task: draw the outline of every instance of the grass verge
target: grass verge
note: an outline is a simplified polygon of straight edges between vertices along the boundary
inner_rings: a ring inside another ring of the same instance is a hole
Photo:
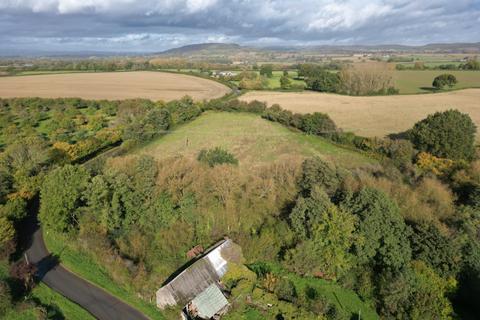
[[[58,256],[63,266],[77,275],[103,289],[112,295],[118,298],[136,308],[148,317],[152,319],[159,320],[165,319],[153,303],[149,303],[137,297],[133,289],[116,283],[113,280],[109,275],[106,269],[96,262],[93,256],[80,250],[75,249],[64,236],[44,231],[44,240],[50,252]]]

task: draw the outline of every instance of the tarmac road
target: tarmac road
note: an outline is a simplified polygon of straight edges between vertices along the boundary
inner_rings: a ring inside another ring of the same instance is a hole
[[[39,278],[48,286],[82,307],[88,311],[96,318],[102,320],[131,320],[135,319],[144,320],[148,320],[147,317],[137,310],[99,288],[73,274],[61,266],[58,262],[48,251],[44,242],[41,228],[35,218],[29,225],[32,230],[31,237],[26,253],[29,263],[33,263],[37,264]]]

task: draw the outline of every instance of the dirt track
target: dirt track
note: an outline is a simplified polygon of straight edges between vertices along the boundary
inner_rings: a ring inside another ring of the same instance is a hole
[[[80,73],[6,77],[0,78],[0,97],[42,97],[46,98],[69,97],[78,97],[88,99],[107,99],[111,100],[120,99],[143,98],[168,101],[178,99],[188,94],[196,100],[216,98],[223,96],[231,90],[227,87],[217,82],[192,76],[178,74],[155,72],[113,72],[109,73]]]
[[[371,97],[355,97],[331,94],[307,92],[297,93],[269,92],[250,92],[240,98],[246,101],[257,100],[266,102],[271,105],[276,103],[285,109],[301,113],[323,112],[329,114],[339,127],[347,131],[351,131],[363,136],[384,136],[388,134],[401,132],[411,128],[414,123],[432,113],[454,108],[469,114],[480,129],[480,89],[468,89],[444,93],[416,95],[381,96]]]

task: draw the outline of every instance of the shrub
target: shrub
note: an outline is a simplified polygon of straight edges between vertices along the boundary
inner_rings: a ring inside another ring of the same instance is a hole
[[[455,166],[455,162],[453,160],[440,158],[434,156],[430,154],[425,152],[420,152],[417,157],[416,164],[422,171],[432,173],[437,176],[443,176],[447,175],[452,172]]]
[[[291,280],[285,278],[281,278],[277,283],[274,290],[275,295],[281,300],[292,302],[296,300],[297,294],[295,286]]]
[[[475,141],[476,127],[469,115],[461,113],[457,110],[449,110],[444,112],[438,112],[415,124],[413,128],[409,133],[410,139],[414,145],[418,150],[430,153],[437,157],[458,160],[458,159],[469,160],[473,159],[475,152],[474,145]]]
[[[207,164],[211,167],[221,164],[229,164],[238,165],[238,160],[234,156],[234,155],[223,149],[217,146],[216,148],[208,150],[201,150],[198,156],[197,160]]]
[[[0,317],[2,317],[13,307],[12,303],[12,299],[9,287],[6,282],[0,281]]]
[[[309,134],[321,135],[331,133],[336,131],[337,127],[333,121],[328,115],[323,113],[316,112],[312,114],[307,114],[303,116],[301,123],[301,130]]]

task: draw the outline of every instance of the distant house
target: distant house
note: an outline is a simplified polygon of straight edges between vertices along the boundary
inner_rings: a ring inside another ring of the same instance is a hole
[[[233,243],[229,238],[216,244],[194,260],[177,275],[157,291],[156,296],[156,301],[158,308],[163,309],[168,306],[178,305],[183,306],[185,310],[190,316],[203,319],[211,319],[225,313],[229,304],[222,291],[221,279],[227,271],[229,261],[237,261],[241,255],[241,251],[239,246]]]
[[[213,77],[220,78],[234,77],[238,75],[237,74],[236,72],[226,71],[214,71],[212,74]]]

